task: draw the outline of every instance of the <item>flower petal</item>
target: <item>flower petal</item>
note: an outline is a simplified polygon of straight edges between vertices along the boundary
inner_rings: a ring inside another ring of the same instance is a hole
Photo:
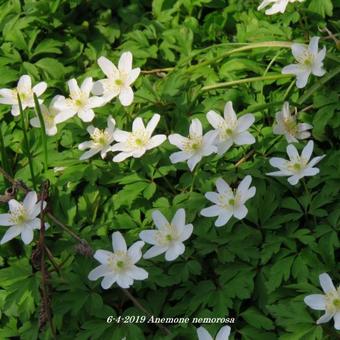
[[[182,209],[178,209],[175,214],[171,222],[171,224],[177,227],[178,228],[182,229],[184,227],[185,223],[185,211],[182,207]]]
[[[103,250],[99,249],[98,251],[97,249],[93,256],[96,260],[102,264],[106,264],[108,261],[111,256],[112,258],[113,253],[109,251],[105,250]]]
[[[165,260],[168,261],[172,261],[184,253],[185,249],[185,247],[183,243],[175,243],[175,244],[168,248],[168,249],[165,254]]]
[[[231,330],[231,327],[226,325],[227,326],[224,326],[220,329],[215,338],[215,340],[228,340]]]
[[[156,246],[152,246],[149,250],[144,253],[143,258],[145,259],[149,259],[157,256],[167,251],[168,248],[166,247],[162,247],[155,245]]]
[[[197,328],[196,333],[197,331],[198,340],[213,340],[212,336],[209,333],[205,328],[201,326],[202,327]]]
[[[199,119],[195,118],[194,118],[191,123],[189,130],[189,134],[191,138],[194,138],[201,137],[203,133],[202,129],[202,125]]]
[[[314,147],[314,143],[311,139],[304,148],[301,154],[301,158],[302,157],[308,161],[306,162],[308,162],[313,152]]]
[[[143,241],[138,241],[134,243],[133,243],[128,250],[128,255],[131,259],[133,263],[136,263],[141,259],[142,255],[142,250],[141,250],[145,244]]]
[[[120,251],[125,253],[126,251],[127,253],[127,248],[125,240],[120,232],[117,231],[112,234],[112,245],[114,252],[116,252]]]
[[[117,75],[118,71],[118,70],[114,64],[108,59],[105,57],[101,56],[97,61],[98,64],[101,69],[105,75],[109,78],[113,78]]]
[[[129,276],[133,278],[135,280],[144,280],[148,278],[148,272],[145,270],[134,265],[129,272]]]
[[[320,284],[323,290],[326,294],[329,292],[334,291],[336,290],[331,278],[327,273],[323,273],[319,275],[319,278]]]
[[[133,59],[132,53],[128,51],[129,52],[124,52],[119,59],[118,68],[120,72],[129,74],[131,72],[132,68],[132,57]]]
[[[149,244],[153,245],[157,244],[157,242],[155,238],[155,235],[156,231],[154,230],[144,230],[140,232],[139,236],[141,240]]]
[[[91,271],[88,275],[88,279],[92,281],[94,281],[103,276],[107,275],[108,271],[108,269],[106,265],[99,265]]]
[[[6,232],[0,242],[0,244],[3,244],[11,240],[17,236],[21,233],[21,228],[17,226],[11,226]]]
[[[326,309],[325,300],[325,296],[321,294],[311,294],[313,295],[309,295],[304,298],[304,301],[306,305],[315,310],[324,310]]]
[[[159,230],[164,229],[169,225],[169,223],[162,213],[158,210],[156,210],[152,212],[152,218],[154,222],[154,223]]]
[[[3,226],[11,226],[13,225],[13,221],[12,223],[10,219],[11,218],[11,214],[7,213],[3,214],[0,214],[0,225]]]
[[[147,132],[149,139],[151,136],[158,124],[160,119],[160,115],[158,114],[154,114],[150,121],[148,123],[146,127],[146,132]]]
[[[104,276],[103,281],[102,279],[101,285],[103,289],[107,289],[111,287],[116,281],[117,279],[117,275],[115,274],[112,274]]]

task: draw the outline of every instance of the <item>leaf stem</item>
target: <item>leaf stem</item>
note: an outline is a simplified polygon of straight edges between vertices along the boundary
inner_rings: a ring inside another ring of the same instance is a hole
[[[35,93],[32,95],[34,96],[35,110],[40,122],[41,134],[42,141],[44,152],[44,166],[46,172],[48,168],[48,160],[47,143],[46,130],[45,123],[43,117],[38,99]]]
[[[201,91],[208,91],[222,88],[240,84],[261,81],[271,80],[275,80],[287,78],[290,78],[294,75],[288,74],[277,74],[275,75],[263,76],[247,78],[233,81],[225,82],[209,85],[202,87]]]
[[[22,123],[22,127],[24,136],[24,146],[26,155],[28,159],[29,167],[31,175],[31,177],[34,189],[36,190],[36,181],[33,168],[33,162],[32,157],[30,151],[28,137],[27,132],[27,128],[26,119],[19,94],[17,94],[18,104]]]

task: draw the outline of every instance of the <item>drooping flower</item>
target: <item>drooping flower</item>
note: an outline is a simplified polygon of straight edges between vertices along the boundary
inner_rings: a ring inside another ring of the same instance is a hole
[[[289,103],[285,102],[283,105],[282,110],[276,113],[276,118],[273,129],[273,133],[279,135],[284,135],[288,143],[298,142],[299,139],[304,139],[309,138],[311,134],[308,130],[312,129],[313,127],[312,125],[305,123],[297,123],[296,115],[292,115],[290,112]]]
[[[266,10],[265,13],[267,15],[272,15],[278,13],[284,13],[289,3],[293,3],[297,1],[299,2],[303,2],[305,0],[263,0],[261,4],[259,5],[258,10],[260,10],[272,4],[272,7]]]
[[[240,183],[236,191],[233,191],[227,183],[221,178],[217,179],[216,184],[217,192],[207,192],[204,197],[215,204],[200,211],[202,216],[209,217],[219,216],[218,217],[215,222],[215,226],[218,227],[225,225],[232,216],[240,220],[247,216],[248,210],[245,205],[245,202],[254,196],[256,192],[256,187],[249,187],[253,178],[248,174]]]
[[[220,155],[224,154],[232,145],[234,143],[237,145],[242,145],[251,144],[255,143],[255,138],[247,131],[249,127],[253,124],[255,120],[254,115],[250,114],[246,114],[242,116],[238,119],[232,105],[231,101],[226,103],[224,110],[224,118],[220,115],[213,111],[209,111],[207,114],[207,119],[209,122],[217,132],[218,136],[216,140],[217,152]]]
[[[45,126],[45,130],[47,135],[52,136],[57,134],[57,124],[61,123],[72,117],[74,115],[71,110],[65,111],[60,111],[55,107],[55,103],[59,100],[61,96],[55,96],[48,107],[43,104],[40,105],[40,107]],[[35,117],[30,120],[30,123],[33,127],[40,128],[40,121],[38,117]]]
[[[101,277],[104,277],[101,283],[102,289],[108,289],[116,282],[121,288],[128,288],[132,285],[134,280],[143,280],[148,277],[148,273],[143,269],[134,265],[142,258],[142,252],[141,250],[144,245],[144,242],[138,241],[132,244],[128,250],[125,240],[120,232],[114,232],[112,235],[112,242],[113,252],[105,250],[97,250],[94,255],[94,258],[101,264],[91,271],[88,276],[89,280],[96,280]]]
[[[296,185],[302,177],[313,176],[318,174],[320,170],[314,166],[322,160],[326,155],[319,156],[314,158],[310,160],[312,153],[313,153],[314,143],[313,141],[309,141],[303,150],[300,156],[295,146],[290,143],[287,147],[287,153],[290,159],[288,160],[281,158],[275,157],[271,158],[269,162],[274,167],[279,168],[279,171],[271,172],[266,175],[273,176],[289,176],[288,181],[291,185]]]
[[[17,87],[13,89],[9,89],[5,88],[0,90],[0,104],[12,105],[11,114],[14,116],[18,116],[20,113],[18,100],[17,95],[19,95],[21,102],[23,111],[26,107],[32,108],[35,106],[33,92],[38,97],[44,93],[48,85],[44,82],[37,83],[32,89],[32,83],[31,79],[29,75],[24,75],[20,77],[18,82]],[[43,103],[43,100],[39,99],[39,103]]]
[[[162,144],[166,139],[166,135],[158,135],[152,136],[152,132],[153,133],[160,119],[160,115],[155,113],[145,128],[143,120],[139,117],[134,120],[132,126],[132,132],[123,131],[117,128],[114,133],[114,138],[118,143],[112,146],[111,151],[122,151],[116,155],[113,159],[114,162],[120,162],[124,160],[129,157],[140,158],[146,151],[154,148]]]
[[[101,130],[91,125],[87,129],[87,130],[91,137],[91,141],[87,141],[79,144],[78,149],[83,150],[90,149],[84,153],[80,158],[80,160],[84,160],[88,159],[96,154],[100,152],[102,158],[105,159],[106,155],[111,149],[111,145],[114,140],[115,120],[110,115],[107,120],[107,127],[105,130]]]
[[[218,332],[215,338],[215,340],[224,340],[228,340],[230,335],[231,330],[230,326],[226,326],[228,325],[224,326],[218,331]],[[202,326],[201,326],[196,330],[197,332],[198,340],[214,340],[214,338],[210,335],[208,331]]]
[[[172,134],[168,136],[169,142],[174,145],[178,147],[181,151],[176,152],[170,155],[170,162],[175,163],[186,161],[191,172],[197,164],[204,156],[208,156],[213,153],[217,152],[217,148],[214,144],[217,135],[216,131],[210,131],[203,135],[202,125],[199,119],[196,118],[192,120],[189,130],[189,137],[184,137],[178,134]]]
[[[323,76],[326,72],[323,68],[323,61],[326,55],[326,46],[319,52],[318,47],[319,37],[312,37],[308,46],[301,44],[292,44],[292,53],[298,64],[291,64],[283,68],[282,71],[283,74],[292,74],[296,75],[297,79],[296,84],[298,88],[304,88],[308,81],[310,74],[312,74],[319,77]]]
[[[59,96],[58,101],[55,102],[55,106],[57,110],[62,111],[71,111],[75,115],[77,114],[80,119],[84,122],[91,122],[95,115],[93,109],[103,106],[105,103],[101,97],[90,96],[93,85],[92,77],[86,77],[79,88],[78,84],[75,78],[68,81],[68,85],[70,93],[70,97],[66,98],[63,96]]]
[[[325,314],[318,319],[316,323],[319,324],[325,323],[329,321],[334,317],[334,325],[335,329],[340,330],[340,286],[336,289],[330,277],[327,273],[322,273],[319,277],[320,284],[325,294],[313,294],[305,297],[304,302],[311,308],[315,310],[325,310]]]
[[[165,252],[165,259],[168,261],[172,261],[185,252],[185,247],[183,242],[191,236],[193,229],[193,224],[185,224],[185,209],[179,209],[175,214],[170,224],[162,213],[157,210],[152,213],[152,218],[158,230],[145,230],[140,233],[140,238],[147,243],[154,245],[142,256],[146,259],[148,259],[159,255]]]
[[[22,203],[14,199],[12,199],[8,202],[9,206],[9,213],[0,214],[0,225],[9,227],[0,242],[1,245],[9,241],[19,235],[21,235],[22,240],[25,244],[29,244],[33,239],[33,229],[40,229],[41,225],[41,220],[37,217],[41,211],[41,202],[36,202],[38,201],[36,192],[32,191],[32,192],[27,193]],[[43,205],[44,210],[47,204],[44,200]],[[46,230],[49,226],[48,223],[45,223]]]
[[[141,69],[137,68],[132,69],[132,59],[133,57],[131,52],[124,52],[121,56],[118,63],[118,68],[109,60],[103,56],[98,59],[98,64],[103,72],[108,77],[94,83],[94,86],[92,92],[96,95],[102,95],[105,102],[109,102],[118,95],[120,101],[123,106],[129,106],[133,102],[134,94],[131,86],[139,76]]]

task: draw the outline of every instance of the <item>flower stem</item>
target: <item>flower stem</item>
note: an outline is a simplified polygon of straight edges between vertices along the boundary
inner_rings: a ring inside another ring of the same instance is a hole
[[[187,69],[186,72],[191,72],[200,67],[215,63],[215,62],[228,56],[233,54],[258,48],[279,47],[290,48],[292,44],[291,42],[275,41],[268,41],[270,42],[266,42],[254,43],[234,49],[226,52],[212,59],[208,60],[202,62],[192,66]]]
[[[1,163],[4,168],[7,172],[10,172],[10,168],[8,163],[8,159],[5,147],[4,140],[1,127],[0,125],[0,145],[1,159]],[[5,178],[5,181],[8,185],[9,181],[6,179],[8,178]]]
[[[24,142],[25,152],[28,159],[29,167],[31,175],[31,177],[34,189],[36,190],[36,181],[33,168],[33,162],[32,157],[30,151],[28,138],[27,131],[27,126],[26,119],[19,94],[17,94],[17,96],[19,107],[20,114],[22,122],[22,126],[24,137]]]
[[[202,87],[201,91],[208,91],[231,86],[245,83],[249,83],[253,82],[271,80],[275,80],[294,77],[293,76],[295,75],[287,74],[277,74],[275,75],[263,76],[247,78],[238,80],[220,83],[209,85]]]
[[[283,97],[283,101],[285,101],[290,92],[296,81],[296,79],[293,79],[291,83],[287,89]]]
[[[35,110],[40,122],[41,131],[41,135],[44,153],[44,166],[46,172],[48,168],[48,161],[47,142],[46,131],[45,127],[45,123],[43,117],[38,99],[35,93],[33,94],[34,96]]]

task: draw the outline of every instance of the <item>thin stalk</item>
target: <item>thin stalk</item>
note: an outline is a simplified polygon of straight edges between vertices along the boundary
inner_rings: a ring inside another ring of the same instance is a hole
[[[320,87],[321,87],[327,82],[337,75],[339,72],[340,74],[340,66],[337,67],[323,77],[320,81],[316,83],[309,89],[308,89],[300,99],[298,102],[299,105],[303,104],[314,92],[318,91]]]
[[[40,122],[41,133],[41,137],[43,146],[44,154],[44,168],[46,172],[48,168],[48,160],[47,141],[46,130],[45,123],[43,117],[38,99],[35,93],[33,94],[34,96],[35,110]]]
[[[1,163],[4,168],[8,173],[10,169],[10,168],[8,164],[8,159],[5,147],[4,140],[1,127],[0,125],[0,145],[1,159]],[[5,180],[6,184],[10,183],[9,182],[6,177]]]
[[[249,83],[253,82],[271,80],[275,80],[294,77],[293,76],[295,75],[287,74],[278,74],[276,75],[264,76],[248,78],[232,81],[220,83],[209,85],[202,87],[201,91],[208,91],[231,86],[245,83]]]
[[[267,42],[253,43],[246,46],[244,46],[228,51],[212,59],[208,60],[202,62],[192,66],[187,69],[186,72],[190,72],[202,66],[204,66],[212,64],[216,62],[221,59],[233,54],[250,50],[258,48],[279,47],[290,48],[292,44],[291,42],[275,41],[271,41]]]
[[[30,151],[28,137],[27,132],[27,128],[26,119],[19,94],[17,94],[17,96],[19,107],[20,114],[22,122],[22,126],[24,137],[24,144],[27,158],[28,158],[30,173],[31,173],[31,177],[34,189],[36,190],[36,181],[33,168],[33,162],[32,157]]]
[[[293,80],[286,91],[283,98],[283,101],[285,101],[285,100],[289,94],[289,93],[294,85],[296,80],[294,78]]]

